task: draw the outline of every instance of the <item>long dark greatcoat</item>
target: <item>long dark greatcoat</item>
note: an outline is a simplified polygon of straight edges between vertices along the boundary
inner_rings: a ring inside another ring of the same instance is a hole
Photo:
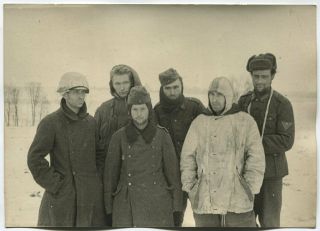
[[[131,123],[117,132],[112,136],[106,161],[104,182],[105,188],[105,203],[107,214],[113,213],[113,227],[156,227],[174,226],[173,221],[173,211],[181,211],[182,201],[182,195],[178,164],[173,145],[169,134],[164,129],[154,125],[154,133],[149,125],[142,135]],[[135,141],[129,141],[131,136],[135,137]],[[151,140],[146,143],[146,139]]]
[[[40,122],[34,139],[28,153],[28,165],[35,180],[45,191],[40,205],[38,221],[38,226],[103,226],[105,221],[105,215],[103,205],[103,190],[101,174],[99,174],[97,169],[102,165],[98,155],[96,155],[96,133],[95,120],[86,111],[86,105],[83,106],[77,115],[67,107],[64,99],[62,99],[60,109],[48,115]],[[50,154],[50,164],[44,157]]]

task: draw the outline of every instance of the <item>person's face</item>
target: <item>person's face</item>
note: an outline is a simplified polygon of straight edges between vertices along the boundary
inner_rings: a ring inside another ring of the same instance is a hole
[[[209,93],[209,100],[212,110],[218,114],[219,114],[224,110],[226,102],[225,97],[225,96],[218,92],[214,91]]]
[[[64,94],[64,97],[66,101],[67,106],[72,110],[74,111],[78,111],[83,105],[85,101],[86,93],[87,92],[83,89],[72,89],[70,90]]]
[[[167,97],[172,100],[178,99],[182,92],[182,85],[180,80],[178,79],[173,82],[164,86],[163,87],[163,91],[166,97]]]
[[[131,115],[133,120],[137,125],[142,126],[147,124],[148,122],[149,111],[147,105],[145,104],[140,104],[136,105],[132,105],[131,110]]]
[[[129,74],[121,74],[117,75],[117,74],[112,77],[112,84],[115,91],[119,97],[123,98],[127,97],[127,96],[129,93],[131,85]]]
[[[256,70],[251,72],[252,81],[254,88],[257,92],[262,92],[267,89],[271,87],[271,85],[274,75],[271,74],[271,70],[267,69],[268,70]]]

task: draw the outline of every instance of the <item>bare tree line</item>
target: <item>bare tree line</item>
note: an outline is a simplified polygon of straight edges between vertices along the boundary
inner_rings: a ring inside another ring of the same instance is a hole
[[[21,97],[24,90],[28,100],[31,106],[31,114],[27,117],[31,116],[31,125],[34,126],[37,119],[41,120],[48,112],[49,100],[48,102],[47,96],[41,84],[37,82],[30,82],[24,87],[20,87],[12,85],[5,85],[4,88],[5,126],[17,126],[21,125],[22,112],[21,107],[22,109],[22,101],[27,99]]]

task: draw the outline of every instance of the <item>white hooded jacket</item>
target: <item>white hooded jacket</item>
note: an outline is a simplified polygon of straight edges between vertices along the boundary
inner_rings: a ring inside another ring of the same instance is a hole
[[[250,211],[253,209],[254,194],[258,193],[262,184],[265,168],[265,158],[262,143],[256,123],[250,115],[242,112],[233,110],[233,98],[234,94],[232,86],[228,79],[221,77],[214,79],[210,86],[209,91],[216,91],[224,95],[226,100],[225,110],[219,116],[209,115],[200,115],[193,121],[187,135],[182,149],[180,166],[181,172],[181,179],[184,191],[188,192],[193,211],[198,214],[225,214],[229,212],[242,213]]]

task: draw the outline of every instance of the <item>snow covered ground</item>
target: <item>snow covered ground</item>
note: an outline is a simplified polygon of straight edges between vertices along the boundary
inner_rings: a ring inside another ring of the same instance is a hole
[[[290,98],[294,108],[296,124],[296,137],[294,147],[287,154],[289,166],[289,176],[285,177],[283,188],[283,201],[281,225],[284,227],[311,227],[315,226],[316,212],[316,163],[317,159],[316,154],[315,121],[316,105],[316,99],[311,98]],[[35,183],[26,164],[27,152],[35,133],[35,127],[5,127],[5,209],[6,215],[5,219],[7,227],[31,227],[36,225],[39,205],[43,194],[43,189]],[[190,206],[188,206],[184,226],[194,226],[194,222]],[[91,113],[95,112],[91,108],[96,108],[92,106],[88,108]],[[202,102],[206,102],[205,96]]]

